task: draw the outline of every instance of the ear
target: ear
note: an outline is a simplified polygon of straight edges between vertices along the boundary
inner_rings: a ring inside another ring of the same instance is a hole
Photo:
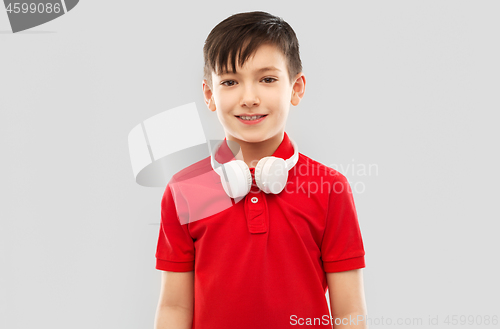
[[[306,80],[304,75],[301,71],[296,77],[292,87],[291,104],[295,106],[299,104],[304,95],[305,91]]]
[[[202,86],[204,97],[205,102],[210,111],[212,111],[212,112],[216,110],[215,102],[213,98],[213,94],[209,86],[208,87],[208,83],[205,78],[202,82]]]

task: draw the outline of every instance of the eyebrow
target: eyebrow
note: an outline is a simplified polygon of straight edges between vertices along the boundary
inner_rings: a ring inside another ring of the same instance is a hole
[[[258,74],[259,73],[265,72],[268,71],[277,71],[281,72],[281,70],[273,66],[268,66],[255,70],[254,72]],[[233,73],[226,72],[221,75],[230,74],[235,74]],[[234,73],[237,75],[239,75],[239,73]]]

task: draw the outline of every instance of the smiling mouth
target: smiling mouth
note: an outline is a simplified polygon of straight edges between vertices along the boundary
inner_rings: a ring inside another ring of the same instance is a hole
[[[267,113],[266,115],[252,116],[235,116],[243,120],[248,121],[254,121],[267,116]]]

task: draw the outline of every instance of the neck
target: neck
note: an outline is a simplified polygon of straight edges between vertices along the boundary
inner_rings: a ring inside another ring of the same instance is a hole
[[[259,160],[266,156],[270,156],[274,153],[281,143],[284,137],[284,132],[281,133],[274,136],[269,139],[259,142],[254,143],[241,140],[227,134],[226,135],[227,140],[236,142],[238,144],[232,143],[227,143],[236,159],[241,160],[245,162],[249,168],[255,168]],[[238,145],[240,150],[238,152]]]

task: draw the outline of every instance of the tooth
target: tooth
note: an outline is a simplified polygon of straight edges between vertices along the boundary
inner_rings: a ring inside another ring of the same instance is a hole
[[[258,118],[260,118],[263,116],[240,116],[241,119],[242,117],[242,119],[250,121],[255,120]]]

